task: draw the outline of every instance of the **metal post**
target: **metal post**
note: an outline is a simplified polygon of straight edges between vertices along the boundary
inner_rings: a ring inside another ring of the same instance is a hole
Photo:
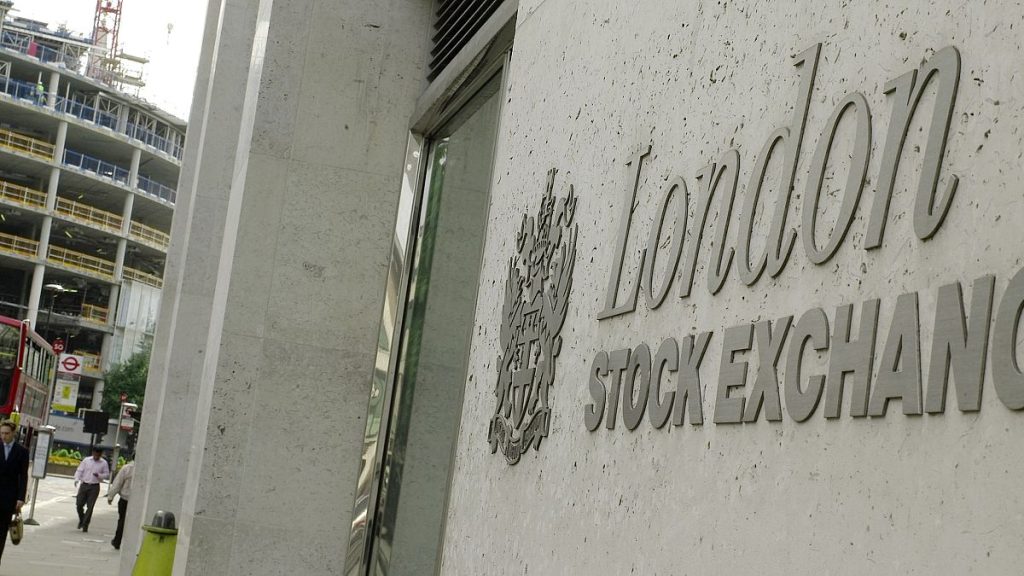
[[[119,450],[120,448],[119,440],[124,410],[124,401],[122,401],[119,406],[119,415],[117,421],[117,427],[115,431],[115,435],[111,468],[111,471],[107,482],[112,482],[114,478],[118,465]]]
[[[53,331],[52,322],[52,318],[57,292],[54,292],[51,296],[51,301],[48,310],[46,330],[46,337],[48,342],[52,341]]]
[[[45,425],[38,430],[33,452],[32,475],[34,480],[33,484],[30,508],[28,518],[24,520],[24,524],[38,526],[39,522],[34,519],[34,511],[38,496],[38,486],[41,478],[45,478],[46,472],[46,462],[52,449],[52,441],[55,428],[49,425]],[[39,443],[44,434],[47,436],[46,441],[46,449],[43,462],[41,467],[37,466],[40,457],[39,450]]]
[[[24,524],[36,526],[40,524],[34,518],[34,513],[37,497],[39,478],[33,478],[33,485],[30,509],[28,518],[23,521]]]
[[[138,405],[127,401],[127,395],[122,393],[120,405],[120,409],[117,428],[115,432],[115,438],[113,456],[112,470],[110,476],[110,481],[112,482],[116,471],[118,467],[120,447],[119,438],[123,421],[123,417],[126,409],[136,410]]]

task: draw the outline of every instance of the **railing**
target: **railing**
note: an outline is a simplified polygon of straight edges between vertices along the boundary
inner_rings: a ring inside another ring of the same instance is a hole
[[[46,193],[29,188],[23,186],[0,180],[0,198],[23,206],[46,209]]]
[[[123,272],[123,279],[137,281],[162,290],[162,279],[158,276],[127,267],[124,267]]]
[[[92,207],[84,204],[58,197],[56,204],[56,212],[60,215],[86,223],[111,232],[118,233],[122,230],[123,219],[121,216]]]
[[[133,239],[139,242],[161,250],[166,252],[169,245],[170,237],[169,235],[161,231],[137,222],[131,222],[130,227],[129,236]]]
[[[13,253],[25,257],[34,258],[38,249],[38,241],[4,233],[0,233],[0,250],[9,253]]]
[[[112,113],[99,110],[82,102],[64,97],[58,96],[56,100],[55,110],[74,116],[82,120],[96,124],[116,131],[118,123],[118,116]]]
[[[0,129],[0,147],[5,148],[26,154],[48,161],[52,160],[54,155],[54,145],[47,142],[7,130]]]
[[[140,125],[129,123],[125,131],[128,136],[173,156],[180,160],[182,156],[182,146],[173,141],[159,135],[151,130],[145,128]]]
[[[89,304],[83,304],[81,311],[81,318],[93,322],[101,324],[106,324],[109,314],[109,309]]]
[[[4,31],[0,42],[0,46],[33,56],[44,62],[53,62],[62,63],[67,67],[80,72],[81,59],[69,54],[64,54],[51,48],[32,43],[29,37]],[[120,120],[116,114],[100,111],[93,107],[77,101],[58,96],[56,110],[116,131]],[[130,124],[124,129],[124,134],[172,156],[180,161],[183,155],[183,146],[177,142],[164,137],[151,130],[135,124]],[[38,93],[36,83],[7,79],[3,91],[16,98],[28,100],[43,107],[47,104],[46,93]]]
[[[97,159],[69,149],[64,154],[63,164],[83,170],[95,173],[100,176],[108,178],[116,182],[127,185],[129,178],[129,171],[121,167],[108,162]]]
[[[101,111],[97,111],[95,121],[96,124],[116,131],[117,129],[118,119],[117,115],[107,112]]]
[[[34,104],[42,106],[46,104],[46,93],[37,91],[37,85],[33,83],[7,78],[3,78],[3,92],[17,99],[22,99],[27,100]]]
[[[164,200],[173,204],[176,200],[176,190],[153,180],[147,177],[139,175],[137,188],[151,196]]]
[[[59,112],[71,115],[83,120],[90,122],[95,122],[97,115],[96,109],[84,103],[68,98],[57,96],[55,109]]]
[[[98,373],[102,373],[102,356],[95,354],[78,352],[76,353],[82,357],[82,370],[85,372]]]
[[[56,246],[49,246],[48,261],[83,272],[101,277],[108,280],[113,280],[114,276],[114,263],[109,261]]]
[[[43,62],[56,62],[64,65],[77,71],[81,64],[80,59],[68,54],[63,54],[59,51],[32,42],[29,36],[15,33],[11,31],[4,31],[2,38],[0,41],[0,46],[34,57]]]

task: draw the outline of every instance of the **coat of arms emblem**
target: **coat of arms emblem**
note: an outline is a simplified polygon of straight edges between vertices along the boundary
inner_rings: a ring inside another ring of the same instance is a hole
[[[509,261],[499,339],[501,347],[495,391],[497,402],[488,435],[492,454],[500,450],[509,464],[516,464],[529,448],[539,449],[540,443],[549,433],[551,418],[549,391],[555,381],[555,361],[563,344],[559,334],[565,321],[576,253],[577,226],[573,222],[577,201],[572,185],[564,198],[558,199],[553,196],[556,168],[548,172],[545,194],[535,218],[524,216],[516,241],[516,253]]]

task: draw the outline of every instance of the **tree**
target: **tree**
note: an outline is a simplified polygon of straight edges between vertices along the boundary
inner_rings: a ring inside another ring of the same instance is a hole
[[[101,409],[109,415],[116,418],[120,410],[120,394],[125,393],[127,401],[140,406],[136,412],[136,419],[141,413],[145,392],[150,356],[150,350],[147,348],[134,354],[126,361],[113,366],[104,374],[104,386],[101,404]]]

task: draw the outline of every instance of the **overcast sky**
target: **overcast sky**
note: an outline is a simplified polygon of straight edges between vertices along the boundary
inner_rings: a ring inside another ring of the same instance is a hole
[[[193,90],[195,73],[203,31],[207,0],[123,0],[120,41],[125,53],[150,58],[144,70],[146,85],[140,93],[143,98],[180,117],[187,120]],[[96,4],[95,0],[14,0],[14,15],[48,22],[52,29],[63,23],[72,31],[90,36]]]

